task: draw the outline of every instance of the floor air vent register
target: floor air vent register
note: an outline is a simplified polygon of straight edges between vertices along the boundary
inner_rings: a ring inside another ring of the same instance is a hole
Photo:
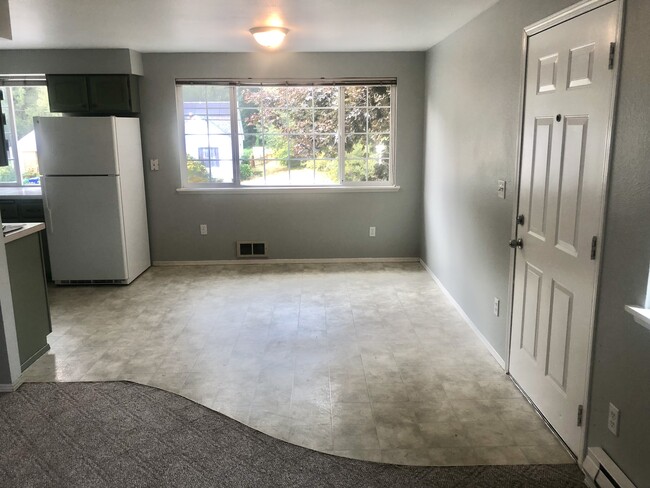
[[[261,258],[268,257],[268,247],[266,242],[244,241],[237,241],[237,258]]]

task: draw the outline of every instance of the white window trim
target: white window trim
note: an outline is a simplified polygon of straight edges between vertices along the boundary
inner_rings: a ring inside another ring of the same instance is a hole
[[[180,80],[176,79],[176,99],[178,128],[180,143],[180,165],[181,187],[176,190],[179,194],[199,194],[222,193],[234,194],[241,193],[253,193],[280,194],[289,192],[302,193],[370,192],[396,192],[401,188],[397,184],[396,153],[397,115],[396,107],[397,91],[395,83],[390,84],[391,88],[390,109],[390,136],[389,177],[388,181],[376,181],[354,182],[344,181],[344,168],[345,164],[343,132],[344,128],[345,106],[342,102],[342,93],[339,97],[340,102],[339,111],[339,167],[340,183],[329,185],[297,186],[293,185],[279,186],[255,185],[242,185],[239,180],[239,137],[237,125],[237,99],[233,94],[240,83],[233,79],[231,83],[230,103],[233,177],[233,183],[187,183],[186,146],[184,128],[184,112],[182,92],[182,86],[186,85],[188,80]],[[371,85],[375,82],[371,79],[363,79],[354,84],[361,85]],[[309,86],[314,83],[308,81],[298,80],[293,86]],[[328,80],[322,84],[339,86],[342,91],[344,84],[338,85],[336,80]],[[198,80],[193,80],[199,85],[217,81],[223,82],[223,80]],[[278,82],[272,82],[269,86],[278,86]]]
[[[41,188],[41,184],[37,185],[32,184],[28,185],[23,184],[22,173],[20,163],[20,157],[17,145],[16,126],[13,97],[11,93],[7,93],[6,102],[9,114],[3,112],[6,118],[7,125],[9,125],[12,136],[8,143],[14,157],[13,162],[14,173],[16,174],[16,182],[0,182],[0,187],[19,188]],[[29,86],[46,86],[44,75],[20,75],[16,76],[2,76],[0,82],[0,86],[7,88],[9,92],[12,87]],[[3,138],[5,134],[0,134]]]
[[[396,185],[376,185],[362,186],[332,185],[330,186],[239,186],[201,187],[185,187],[177,188],[176,192],[180,194],[243,194],[247,193],[270,194],[307,193],[366,193],[397,192],[402,188]]]
[[[647,288],[645,302],[644,306],[625,305],[625,311],[629,313],[633,316],[635,321],[640,325],[650,330],[650,270],[649,273]]]

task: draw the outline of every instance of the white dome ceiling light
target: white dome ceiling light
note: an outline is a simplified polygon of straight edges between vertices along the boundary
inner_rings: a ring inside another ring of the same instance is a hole
[[[255,27],[250,29],[250,31],[257,43],[266,48],[277,48],[283,41],[286,35],[290,31],[287,28],[271,26],[264,26],[260,27]]]

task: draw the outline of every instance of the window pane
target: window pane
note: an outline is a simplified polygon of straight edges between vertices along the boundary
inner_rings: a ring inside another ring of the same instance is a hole
[[[305,107],[305,108],[313,106],[313,91],[312,87],[290,87],[284,88],[285,96],[285,102],[287,106],[292,107]]]
[[[364,158],[368,157],[367,137],[366,134],[355,134],[346,136],[345,149],[346,159],[357,158]]]
[[[316,135],[314,138],[315,156],[318,158],[338,158],[338,144],[336,136],[330,136]]]
[[[369,86],[369,92],[368,97],[370,106],[379,106],[390,107],[390,86]]]
[[[213,162],[213,165],[209,168],[210,178],[211,183],[233,183],[233,162],[230,160],[225,160],[223,159],[218,162]]]
[[[368,114],[367,109],[363,108],[346,108],[345,117],[345,129],[346,133],[365,133],[368,129],[367,124]]]
[[[338,123],[339,111],[336,109],[320,109],[314,111],[314,131],[318,133],[336,133],[338,130]]]
[[[209,171],[205,164],[194,157],[188,153],[186,157],[187,173],[187,179],[188,183],[206,183],[210,182]]]
[[[283,97],[282,87],[261,87],[260,90],[260,97],[261,105],[267,107],[286,107],[286,103]]]
[[[290,156],[293,158],[312,158],[314,153],[313,148],[313,136],[309,135],[296,135],[290,136]]]
[[[306,186],[314,184],[314,160],[290,160],[290,184],[296,186]]]
[[[390,138],[389,134],[370,134],[369,139],[370,140],[369,147],[369,153],[370,157],[379,158],[383,158],[388,159],[390,156]]]
[[[376,109],[370,109],[368,112],[369,127],[369,131],[374,132],[383,132],[388,133],[390,130],[390,109],[386,108],[378,108]]]
[[[289,157],[289,146],[290,144],[289,137],[281,134],[269,134],[263,136],[262,141],[263,141],[264,155],[265,159],[285,159]]]
[[[14,167],[14,160],[10,158],[8,162],[9,162],[8,166],[0,167],[0,183],[16,183],[17,181],[16,175]]]
[[[262,159],[256,160],[254,159],[240,160],[240,179],[242,185],[264,185],[264,160]]]
[[[363,86],[348,86],[344,88],[344,95],[345,103],[346,107],[367,107],[367,87]]]
[[[339,182],[339,166],[338,159],[330,159],[326,160],[318,160],[315,162],[316,170],[315,184],[319,185],[338,184]]]
[[[271,186],[280,185],[286,185],[290,184],[289,173],[289,166],[287,160],[266,160],[266,184]]]
[[[185,149],[187,157],[187,183],[232,183],[233,179],[231,122],[230,111],[230,88],[223,86],[200,86],[182,86],[183,111],[185,142]]]
[[[338,108],[339,100],[339,87],[314,87],[314,107],[329,107]]]
[[[313,133],[313,123],[314,111],[311,109],[299,109],[287,112],[288,118],[288,130],[292,133]]]
[[[356,182],[366,181],[367,159],[346,159],[345,164],[345,181]]]
[[[381,160],[369,160],[369,181],[389,181],[389,163],[387,159]]]

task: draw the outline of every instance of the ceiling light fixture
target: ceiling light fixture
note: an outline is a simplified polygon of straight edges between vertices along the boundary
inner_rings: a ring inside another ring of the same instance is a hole
[[[262,27],[255,27],[250,29],[250,31],[257,43],[264,47],[271,48],[276,48],[282,43],[286,35],[290,31],[287,28],[270,26],[264,26]]]

